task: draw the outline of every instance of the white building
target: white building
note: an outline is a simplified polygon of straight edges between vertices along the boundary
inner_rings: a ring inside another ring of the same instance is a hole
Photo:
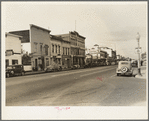
[[[34,69],[39,70],[43,69],[48,66],[50,65],[50,49],[51,51],[50,44],[50,37],[49,35],[51,31],[47,29],[31,24],[30,25],[30,29],[28,30],[15,31],[11,32],[10,33],[23,36],[22,41],[22,47],[23,53],[26,53],[27,52],[32,56],[31,61],[31,65]]]
[[[21,40],[22,36],[14,35],[15,34],[6,33],[5,36],[5,56],[6,66],[10,65],[21,64],[22,64],[21,53]]]

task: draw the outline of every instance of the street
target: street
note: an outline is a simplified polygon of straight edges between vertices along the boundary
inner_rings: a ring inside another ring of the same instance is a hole
[[[142,79],[138,79],[134,77],[124,76],[116,77],[116,71],[117,65],[113,65],[111,66],[105,66],[92,68],[80,69],[76,70],[64,71],[52,73],[46,73],[34,75],[30,75],[6,78],[6,106],[127,106],[136,105],[140,106],[140,103],[146,101],[146,80]]]

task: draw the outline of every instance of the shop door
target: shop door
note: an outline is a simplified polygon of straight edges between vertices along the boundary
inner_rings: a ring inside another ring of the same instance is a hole
[[[35,59],[35,68],[37,68],[37,59]]]

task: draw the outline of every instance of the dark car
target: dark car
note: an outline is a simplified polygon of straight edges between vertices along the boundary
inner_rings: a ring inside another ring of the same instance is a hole
[[[25,73],[23,65],[10,65],[12,66],[7,66],[6,71],[6,76],[7,78],[11,76],[19,75],[23,75],[21,76],[25,75]]]

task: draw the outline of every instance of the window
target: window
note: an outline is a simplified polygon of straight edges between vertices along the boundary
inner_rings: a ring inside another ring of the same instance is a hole
[[[55,47],[56,52],[55,50],[56,54],[57,52],[57,44]]]
[[[12,65],[14,65],[18,64],[18,60],[12,60]]]
[[[46,58],[46,66],[49,66],[49,58]]]
[[[52,43],[52,51],[54,54],[54,45]]]
[[[48,55],[48,46],[45,46],[45,55]]]
[[[9,67],[9,61],[10,60],[6,59],[6,69],[7,67],[8,65]]]
[[[58,64],[62,64],[60,62],[60,59],[58,59]]]
[[[66,56],[67,54],[67,47],[66,49]]]
[[[60,53],[60,46],[58,46],[59,50],[59,55]]]
[[[42,54],[42,44],[40,44],[40,51]]]
[[[37,52],[37,43],[34,43],[34,51]]]
[[[63,56],[64,54],[64,46],[63,48]]]
[[[69,54],[69,47],[68,49],[68,56]]]

